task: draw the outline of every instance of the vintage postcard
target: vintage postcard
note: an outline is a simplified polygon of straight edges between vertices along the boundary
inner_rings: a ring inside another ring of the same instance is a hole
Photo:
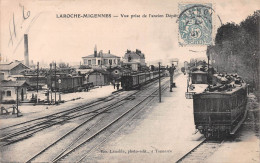
[[[260,2],[256,0],[0,0],[0,162],[98,162],[102,163],[125,162],[161,162],[165,163],[174,162],[237,163],[260,163],[259,108],[259,40]]]

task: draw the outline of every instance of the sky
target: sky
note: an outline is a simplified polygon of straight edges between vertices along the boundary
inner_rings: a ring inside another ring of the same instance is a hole
[[[122,57],[125,53],[127,49],[133,50],[140,49],[145,55],[147,62],[151,63],[160,61],[166,64],[177,57],[181,62],[196,57],[206,57],[206,46],[200,46],[180,47],[178,41],[178,23],[176,17],[170,18],[143,18],[142,15],[157,14],[166,15],[164,14],[179,15],[178,4],[186,2],[183,0],[179,1],[175,0],[86,0],[11,0],[0,0],[0,28],[1,32],[0,43],[0,52],[3,58],[22,60],[24,59],[24,50],[23,35],[28,33],[29,47],[29,59],[35,62],[40,61],[50,62],[54,61],[61,62],[82,62],[82,57],[92,54],[96,44],[97,49],[107,53],[109,49],[112,54]],[[258,9],[259,1],[255,0],[225,0],[211,1],[201,0],[200,3],[212,3],[215,10],[213,23],[215,31],[221,25],[218,15],[223,23],[232,22],[239,23]],[[111,14],[113,18],[56,18],[60,14]],[[131,15],[138,14],[141,18],[122,18],[120,14]],[[186,1],[189,2],[199,2],[197,1]]]

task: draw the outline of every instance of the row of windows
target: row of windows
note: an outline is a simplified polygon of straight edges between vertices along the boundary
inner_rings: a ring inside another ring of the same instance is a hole
[[[111,60],[113,59],[104,59],[104,63],[102,63],[103,64],[105,65],[110,64],[116,64],[116,59]],[[85,58],[84,63],[84,64],[91,65],[96,65],[96,60],[97,59],[87,60]],[[102,60],[98,60],[98,63],[97,64],[100,65],[101,65],[101,61]],[[120,61],[120,59],[118,59],[118,64]]]
[[[6,93],[6,96],[11,96],[11,91],[2,91],[2,95],[5,95]]]

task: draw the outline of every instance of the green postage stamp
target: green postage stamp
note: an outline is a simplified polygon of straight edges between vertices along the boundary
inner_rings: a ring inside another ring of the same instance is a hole
[[[213,11],[211,2],[206,4],[180,4],[178,5],[179,11],[179,19],[178,23],[179,33],[179,45],[181,46],[194,45],[192,46],[201,45],[211,45],[213,40],[212,39],[212,30],[213,32],[212,17]]]

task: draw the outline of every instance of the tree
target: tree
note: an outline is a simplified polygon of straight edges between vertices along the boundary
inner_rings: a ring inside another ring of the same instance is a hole
[[[215,42],[215,46],[209,46],[208,51],[210,55],[215,61],[214,65],[217,66],[220,72],[228,72],[232,73],[236,72],[250,84],[255,90],[259,90],[259,30],[260,10],[255,11],[253,15],[249,16],[243,21],[239,24],[229,23],[222,25],[217,31]]]

